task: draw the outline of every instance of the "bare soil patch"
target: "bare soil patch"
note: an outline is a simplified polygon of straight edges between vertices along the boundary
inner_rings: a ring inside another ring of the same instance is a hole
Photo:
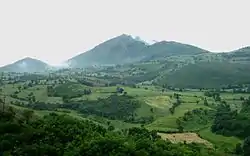
[[[185,143],[183,142],[190,143],[199,143],[204,144],[208,147],[213,147],[213,144],[209,142],[208,141],[201,138],[195,133],[175,133],[171,134],[163,133],[157,133],[162,139],[171,141],[173,143],[181,143],[179,142]]]

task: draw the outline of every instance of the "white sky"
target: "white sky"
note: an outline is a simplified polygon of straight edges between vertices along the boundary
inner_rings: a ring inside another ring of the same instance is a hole
[[[248,0],[147,0],[66,0],[43,0],[39,1],[33,0],[0,0],[0,66],[28,56],[37,58],[52,64],[56,64],[80,53],[92,48],[96,45],[106,40],[124,33],[128,34],[137,35],[145,39],[152,40],[173,40],[195,45],[208,50],[217,51],[225,51],[237,49],[243,46],[250,45],[250,12]]]

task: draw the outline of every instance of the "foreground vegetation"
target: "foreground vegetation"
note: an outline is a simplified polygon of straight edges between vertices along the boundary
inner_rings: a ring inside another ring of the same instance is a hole
[[[235,87],[207,89],[176,88],[165,85],[160,86],[147,83],[119,83],[113,78],[98,76],[88,76],[68,71],[61,71],[49,75],[8,73],[2,76],[0,106],[1,104],[1,131],[1,149],[5,154],[18,155],[92,155],[101,155],[108,152],[112,155],[206,155],[249,155],[249,150],[250,102],[248,90],[236,88]],[[13,140],[20,140],[15,144]],[[22,142],[31,142],[26,144]]]
[[[106,129],[89,121],[77,120],[68,116],[52,113],[41,118],[34,119],[31,111],[27,111],[16,113],[11,108],[1,113],[0,124],[1,128],[0,133],[0,151],[6,155],[59,155],[103,155],[105,152],[105,155],[152,155],[195,156],[218,155],[220,154],[211,149],[209,149],[202,145],[196,144],[173,144],[168,141],[162,141],[155,131],[150,132],[143,128],[133,128],[122,131],[114,132],[110,127]]]

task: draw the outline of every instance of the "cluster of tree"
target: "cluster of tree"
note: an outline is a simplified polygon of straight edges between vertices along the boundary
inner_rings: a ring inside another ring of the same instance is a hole
[[[89,86],[92,87],[94,86],[94,83],[87,81],[83,79],[78,79],[77,82],[83,85]]]
[[[248,88],[237,88],[233,89],[233,93],[250,93],[250,86],[246,87]]]
[[[38,82],[39,80],[43,80],[47,78],[46,77],[45,75],[33,74],[29,74],[31,73],[22,75],[16,77],[15,79],[17,79],[21,81],[25,81],[23,82],[27,81],[31,81]]]
[[[47,86],[47,95],[50,97],[54,97],[56,94],[53,86]]]
[[[185,90],[184,88],[176,88],[170,85],[164,84],[163,83],[162,88],[174,91],[180,91],[181,92]]]
[[[123,78],[123,80],[126,80],[127,82],[134,83],[138,83],[146,81],[149,81],[154,79],[158,76],[159,72],[160,71],[153,71],[149,72],[145,72],[133,75],[128,76]]]
[[[204,96],[211,97],[216,101],[221,101],[220,93],[216,91],[206,91],[205,93],[204,91]]]
[[[242,145],[237,145],[236,148],[235,152],[238,154],[242,154],[245,156],[249,156],[250,154],[250,96],[249,99],[247,99],[243,102],[241,111],[237,113],[237,110],[231,110],[230,106],[224,102],[218,106],[215,117],[214,122],[211,128],[212,132],[219,134],[221,134],[227,136],[236,136],[241,138],[245,140],[244,141]]]
[[[76,84],[66,83],[65,84],[61,84],[57,86],[47,86],[47,95],[50,97],[61,97],[67,101],[64,102],[67,102],[72,98],[80,97],[84,95],[89,95],[93,92],[88,88],[83,89],[79,90],[78,90],[74,88]]]
[[[140,107],[141,103],[133,98],[133,97],[126,95],[119,96],[114,94],[115,95],[112,95],[107,98],[99,100],[87,101],[83,101],[84,105],[82,103],[79,108],[79,112],[83,114],[92,114],[110,119],[122,120],[124,121],[131,122],[129,121],[134,122],[136,118],[137,114],[135,113],[136,109]]]
[[[214,122],[211,128],[212,132],[213,132],[227,136],[237,136],[243,138],[250,136],[250,115],[249,110],[250,110],[247,106],[249,107],[250,103],[250,100],[245,100],[247,101],[244,101],[242,109],[240,112],[237,112],[237,110],[231,110],[230,106],[228,104],[224,103],[220,104],[217,109]]]
[[[95,115],[101,117],[103,117],[114,120],[120,120],[131,123],[138,123],[145,124],[150,123],[154,121],[154,118],[150,116],[148,117],[142,117],[137,115],[135,110],[141,106],[141,102],[136,100],[132,97],[127,95],[117,95],[115,94],[108,97],[109,98],[94,100],[83,100],[76,102],[71,102],[60,104],[52,104],[48,103],[40,102],[25,104],[18,103],[17,105],[19,105],[37,110],[46,110],[55,111],[60,108],[68,109],[77,111],[81,114],[86,115]]]
[[[180,104],[181,106],[181,101],[180,96],[182,95],[175,93],[174,94],[175,99],[176,97],[176,102],[174,102],[171,108],[169,108],[170,113],[173,114],[174,114],[175,110],[175,108],[179,106]]]
[[[93,123],[93,122],[86,120],[78,120],[68,116],[52,113],[41,118],[37,119],[32,117],[32,112],[27,112],[22,115],[17,115],[12,111],[0,113],[0,150],[2,155],[20,155],[33,156],[35,155],[40,156],[44,155],[51,156],[75,156],[80,155],[91,156],[96,155],[125,156],[157,155],[161,156],[165,155],[170,156],[207,156],[211,155],[216,156],[220,156],[221,154],[212,149],[208,149],[203,145],[193,143],[191,144],[172,144],[171,142],[162,140],[155,131],[149,131],[143,128],[133,128],[121,131],[111,131]]]
[[[127,119],[129,120],[125,120],[125,122],[133,123],[138,124],[149,124],[153,122],[154,121],[154,117],[152,116],[144,116],[142,117],[138,117],[134,118],[136,117],[132,118],[134,117]]]
[[[117,87],[116,90],[116,92],[122,94],[124,91],[124,89],[120,87]]]
[[[217,61],[219,62],[200,62],[198,63],[185,65],[178,70],[173,70],[176,68],[173,68],[172,72],[166,72],[158,81],[160,85],[165,84],[172,85],[173,87],[180,88],[191,88],[195,89],[200,88],[211,88],[209,89],[217,88],[221,88],[226,85],[229,84],[238,84],[236,85],[245,84],[250,84],[250,82],[249,78],[250,74],[242,72],[243,71],[249,71],[250,69],[249,65],[245,64],[239,64]]]
[[[12,98],[24,101],[27,101],[31,103],[35,103],[36,102],[36,98],[34,94],[32,93],[34,92],[30,92],[27,97],[19,97],[18,95],[19,91],[15,91],[14,94],[11,94],[10,97],[12,97]]]
[[[184,130],[198,130],[207,126],[211,124],[212,123],[214,118],[215,112],[216,111],[202,108],[198,108],[196,109],[191,110],[193,111],[188,111],[183,115],[185,116],[179,117],[176,121],[176,122],[178,126],[179,131]]]

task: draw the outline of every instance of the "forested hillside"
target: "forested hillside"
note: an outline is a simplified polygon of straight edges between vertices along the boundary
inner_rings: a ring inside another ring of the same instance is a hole
[[[29,156],[40,155],[51,155],[55,156],[63,155],[67,156],[80,155],[90,155],[88,156],[99,155],[151,155],[188,156],[197,156],[220,155],[220,154],[211,149],[209,149],[204,146],[196,144],[173,144],[170,142],[161,140],[155,131],[150,132],[144,128],[133,128],[122,131],[115,132],[110,127],[107,129],[98,125],[97,125],[90,121],[80,121],[71,117],[63,115],[59,115],[52,113],[41,118],[34,118],[32,111],[27,111],[15,112],[10,106],[7,111],[1,112],[0,125],[1,128],[0,133],[0,148],[1,154],[8,155],[25,155]]]

